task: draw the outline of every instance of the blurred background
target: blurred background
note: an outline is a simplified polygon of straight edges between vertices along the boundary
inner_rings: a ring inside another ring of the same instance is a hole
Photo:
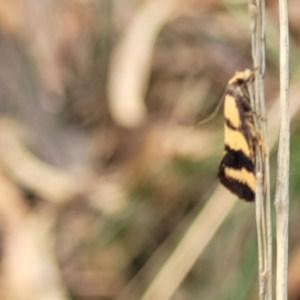
[[[213,120],[201,125],[196,124],[212,113],[222,98],[227,83],[234,73],[252,67],[250,33],[246,1],[230,0],[219,1],[208,0],[0,0],[0,293],[0,298],[6,300],[78,300],[117,299],[122,300],[257,299],[257,249],[254,205],[237,200],[219,184],[216,175],[223,151],[223,121],[222,108]],[[290,0],[291,90],[292,137],[291,142],[291,186],[289,300],[300,299],[300,131],[299,127],[300,89],[300,6],[298,0]],[[276,145],[279,122],[278,91],[278,48],[279,42],[277,1],[269,0],[267,4],[265,95],[267,100],[270,137],[272,196],[276,179]]]

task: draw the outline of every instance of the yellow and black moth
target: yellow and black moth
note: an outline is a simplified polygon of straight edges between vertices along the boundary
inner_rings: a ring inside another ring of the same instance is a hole
[[[218,176],[219,180],[224,186],[241,199],[248,201],[255,201],[256,182],[255,171],[255,161],[256,133],[254,126],[253,115],[253,110],[251,107],[249,89],[249,83],[253,80],[254,76],[252,70],[246,69],[245,71],[236,73],[229,81],[226,89],[224,103],[224,119],[225,117],[224,130],[225,148],[223,157],[219,167]]]

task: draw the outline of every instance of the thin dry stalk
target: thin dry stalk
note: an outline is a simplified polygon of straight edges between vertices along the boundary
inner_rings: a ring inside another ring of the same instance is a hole
[[[220,226],[231,210],[236,202],[236,198],[229,194],[224,195],[224,187],[219,186],[210,200],[204,208],[195,219],[174,251],[155,278],[142,297],[141,300],[163,299],[167,300],[171,298],[195,262],[211,240]],[[222,199],[222,206],[220,206],[220,199]]]
[[[54,215],[47,211],[43,211],[31,213],[16,185],[5,176],[0,167],[0,213],[4,242],[2,252],[2,266],[1,273],[3,288],[9,299],[20,300],[45,300],[49,299],[64,300],[68,299],[62,282],[61,282],[59,270],[54,255],[53,244],[54,246],[53,233]]]
[[[69,201],[73,199],[75,195],[79,194],[82,188],[74,176],[50,165],[37,158],[28,150],[23,145],[20,136],[21,126],[12,119],[2,118],[0,121],[0,165],[8,176],[12,178],[22,186],[28,188],[33,191],[39,196],[50,201],[58,203]]]
[[[276,299],[281,300],[287,299],[287,280],[288,258],[288,222],[289,216],[288,212],[289,206],[289,181],[290,145],[290,120],[289,87],[289,44],[288,15],[287,0],[279,0],[279,7],[280,33],[280,108],[281,116],[279,142],[278,157],[277,190],[276,188],[275,204],[277,215],[277,230],[276,234],[277,242],[277,270],[276,293]]]
[[[130,128],[136,127],[144,121],[147,115],[147,111],[144,101],[146,89],[149,78],[152,54],[155,42],[158,34],[163,26],[174,12],[178,4],[176,0],[169,0],[165,1],[155,0],[148,0],[143,3],[141,7],[134,17],[131,23],[114,51],[111,64],[110,63],[108,90],[109,98],[109,108],[112,116],[116,123],[122,126]]]
[[[256,130],[261,136],[262,145],[257,146],[257,155],[256,174],[257,180],[256,203],[256,215],[258,242],[259,268],[259,295],[260,299],[272,300],[272,244],[271,221],[270,192],[269,150],[268,143],[265,102],[264,89],[264,83],[263,79],[265,71],[265,2],[262,0],[257,0],[249,2],[249,9],[251,20],[252,52],[255,76],[255,89],[254,93],[253,106],[257,114],[254,114],[254,118]]]

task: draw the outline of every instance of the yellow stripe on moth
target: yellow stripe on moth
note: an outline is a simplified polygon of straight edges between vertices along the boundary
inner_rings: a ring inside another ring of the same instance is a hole
[[[236,99],[229,95],[227,95],[225,96],[224,107],[224,114],[225,118],[229,120],[232,126],[236,128],[240,128],[241,126],[241,124],[240,113],[236,104]]]
[[[255,174],[246,170],[245,168],[239,169],[225,168],[225,176],[234,180],[242,183],[246,185],[254,192],[255,192],[256,188],[256,181]]]
[[[235,130],[232,129],[225,124],[225,145],[226,145],[231,149],[237,151],[242,151],[246,156],[251,158],[252,157],[252,153],[250,149],[247,141],[245,137],[241,131]]]

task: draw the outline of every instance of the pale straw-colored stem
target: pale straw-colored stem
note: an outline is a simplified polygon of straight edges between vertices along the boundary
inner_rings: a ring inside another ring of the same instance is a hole
[[[254,122],[260,143],[256,148],[257,152],[256,157],[256,176],[257,180],[256,199],[256,217],[257,227],[258,249],[259,271],[259,299],[272,300],[272,244],[271,221],[270,190],[269,152],[267,129],[265,100],[264,89],[265,57],[265,3],[263,0],[249,1],[250,20],[252,43],[252,52],[255,76],[254,93],[252,104],[256,113],[254,115]]]
[[[289,42],[288,19],[287,0],[279,0],[280,39],[280,112],[281,116],[279,142],[278,157],[277,190],[276,188],[275,202],[277,223],[276,229],[277,247],[277,269],[276,292],[276,300],[283,300],[287,299],[287,280],[288,258],[288,222],[289,216],[288,212],[289,206],[289,174],[290,152],[290,126],[289,81]]]

